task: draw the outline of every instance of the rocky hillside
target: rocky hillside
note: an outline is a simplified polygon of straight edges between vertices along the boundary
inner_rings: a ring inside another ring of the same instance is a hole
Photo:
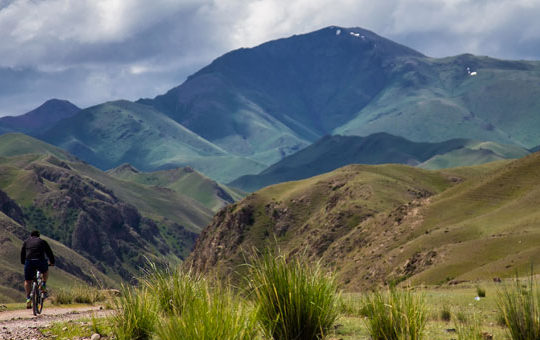
[[[170,189],[146,186],[135,183],[123,182],[71,157],[62,159],[48,152],[26,153],[27,149],[19,155],[0,157],[0,188],[12,199],[4,206],[4,211],[13,211],[10,216],[30,229],[37,228],[45,235],[76,251],[88,259],[101,271],[114,278],[128,279],[138,272],[147,259],[158,262],[179,261],[189,253],[199,231],[211,218],[212,212],[201,204]],[[1,147],[3,139],[11,141],[16,137],[22,144],[34,140],[24,135],[5,135],[0,138],[0,149],[10,154],[11,147]],[[22,213],[9,207],[12,201],[21,209]],[[48,146],[53,151],[58,151],[54,147]]]
[[[540,153],[519,160],[498,162],[476,167],[431,171],[399,165],[349,166],[310,179],[271,186],[250,195],[245,199],[220,211],[201,235],[188,262],[199,270],[230,274],[239,270],[246,251],[278,246],[289,255],[304,253],[314,260],[322,259],[325,264],[337,270],[342,283],[350,289],[392,282],[408,282],[434,284],[514,275],[516,270],[526,271],[530,264],[538,264],[540,228],[537,204],[540,200],[539,175]]]
[[[19,261],[20,251],[23,240],[29,236],[29,231],[25,226],[23,210],[4,192],[0,190],[0,297],[1,302],[21,301],[24,297],[22,289],[23,271]],[[82,282],[98,285],[110,286],[115,287],[116,283],[88,260],[76,252],[62,244],[44,236],[51,245],[56,257],[56,266],[50,283],[55,287]]]

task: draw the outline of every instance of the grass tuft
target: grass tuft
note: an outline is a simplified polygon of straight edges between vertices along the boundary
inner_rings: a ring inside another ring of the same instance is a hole
[[[509,334],[510,338],[514,340],[525,340],[540,339],[540,291],[531,274],[526,285],[523,285],[517,278],[512,285],[504,286],[502,290],[498,292],[498,303],[499,311]]]
[[[309,264],[305,260],[291,259],[287,261],[285,257],[279,254],[275,256],[267,253],[258,257],[249,267],[249,284],[257,310],[257,317],[265,335],[269,338],[283,340],[304,340],[323,339],[329,332],[337,318],[339,306],[339,297],[335,275],[324,272],[319,263]]]
[[[408,290],[400,290],[392,288],[385,292],[378,291],[367,295],[365,298],[365,306],[368,316],[366,320],[366,325],[371,338],[375,340],[399,340],[403,339],[414,340],[418,340],[422,339],[427,320],[427,310],[424,301],[424,297],[418,294],[414,294]]]
[[[230,290],[219,286],[212,287],[207,281],[197,281],[195,298],[188,304],[184,305],[181,315],[177,314],[165,319],[158,328],[156,333],[158,339],[163,340],[189,339],[196,340],[212,340],[216,339],[231,340],[248,340],[257,339],[259,335],[255,314],[253,308],[249,308],[247,304]]]
[[[151,339],[157,323],[158,317],[153,297],[147,288],[140,288],[138,289],[123,287],[121,296],[116,301],[116,308],[112,318],[113,332],[117,340],[142,340]]]
[[[158,305],[159,310],[170,315],[181,315],[184,309],[195,301],[202,292],[199,286],[203,284],[204,278],[200,275],[195,273],[190,270],[183,270],[181,267],[160,269],[154,264],[150,262],[149,266],[141,280],[141,284],[151,292]]]

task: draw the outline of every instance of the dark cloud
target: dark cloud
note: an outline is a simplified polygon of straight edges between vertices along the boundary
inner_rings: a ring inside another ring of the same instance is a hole
[[[52,97],[67,99],[82,107],[117,98],[134,99],[153,96],[181,83],[186,77],[230,49],[253,46],[269,40],[314,30],[331,25],[363,27],[432,56],[439,57],[469,52],[503,58],[522,59],[540,59],[540,3],[532,0],[390,0],[377,2],[366,0],[157,0],[150,2],[143,0],[0,0],[0,31],[2,35],[0,52],[0,115],[24,113]]]

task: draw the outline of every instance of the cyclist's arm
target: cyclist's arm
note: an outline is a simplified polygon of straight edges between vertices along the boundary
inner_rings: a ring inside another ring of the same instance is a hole
[[[51,266],[54,266],[55,262],[55,258],[51,249],[49,245],[46,241],[44,241],[45,251],[46,254],[49,260]]]
[[[23,242],[23,243],[20,256],[21,264],[25,265],[26,255],[26,242]]]

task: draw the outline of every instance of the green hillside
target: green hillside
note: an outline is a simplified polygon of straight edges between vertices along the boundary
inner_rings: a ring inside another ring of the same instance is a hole
[[[358,112],[356,117],[342,126],[334,129],[333,133],[352,135],[366,135],[376,132],[384,131],[393,134],[398,134],[413,141],[441,141],[452,138],[469,138],[479,140],[488,140],[528,147],[536,146],[540,137],[536,128],[540,123],[540,118],[536,113],[540,108],[540,98],[536,94],[540,92],[539,78],[540,62],[506,61],[470,55],[461,55],[442,59],[426,58],[414,58],[392,66],[391,71],[394,75],[377,97]],[[468,74],[467,68],[476,74]]]
[[[539,219],[537,205],[540,200],[540,154],[533,154],[519,160],[494,162],[479,166],[430,171],[403,165],[352,165],[309,179],[270,186],[223,210],[215,216],[213,221],[202,233],[188,261],[200,270],[228,274],[241,269],[236,266],[242,262],[243,251],[256,247],[275,246],[274,238],[282,251],[292,254],[302,252],[336,269],[343,284],[352,290],[385,282],[402,282],[440,284],[451,282],[513,276],[517,270],[526,273],[532,263],[537,271],[540,248]]]
[[[75,160],[77,158],[62,149],[43,142],[39,140],[20,133],[7,133],[9,134],[0,135],[0,156],[7,157],[31,153],[42,154],[49,154],[63,160]]]
[[[254,191],[266,186],[282,182],[303,179],[331,171],[349,164],[373,164],[398,163],[411,165],[429,169],[437,169],[481,164],[498,160],[523,157],[529,154],[528,150],[520,147],[492,142],[480,142],[464,139],[456,139],[438,143],[419,143],[385,133],[378,133],[366,137],[350,136],[327,136],[298,152],[285,158],[256,175],[249,175],[243,176],[230,183],[231,186],[240,188],[247,191]]]
[[[147,106],[125,101],[117,101],[103,104],[83,110],[71,118],[62,121],[39,137],[43,140],[60,147],[99,168],[105,170],[113,168],[125,163],[129,163],[142,170],[155,170],[189,165],[213,178],[228,181],[234,178],[239,171],[251,173],[260,171],[264,166],[255,161],[233,155],[194,133],[165,115]]]
[[[150,186],[164,187],[171,189],[178,193],[192,198],[203,204],[207,208],[215,212],[223,207],[240,199],[244,196],[242,192],[227,187],[216,182],[201,174],[189,167],[172,169],[153,172],[141,172],[128,164],[125,164],[109,171],[108,174],[116,178],[126,181],[134,182]]]
[[[0,189],[7,193],[23,210],[24,216],[21,220],[29,229],[38,228],[46,235],[62,243],[87,258],[110,277],[127,279],[138,273],[146,258],[159,262],[176,262],[187,256],[199,231],[211,219],[212,211],[193,199],[166,188],[149,186],[117,179],[83,162],[57,158],[49,153],[25,153],[33,151],[24,149],[20,155],[5,157],[0,153]],[[31,145],[35,140],[30,137],[20,134],[7,136],[11,142],[15,136],[21,143]],[[36,143],[36,152],[41,151],[42,144]],[[0,146],[0,150],[11,150]]]

